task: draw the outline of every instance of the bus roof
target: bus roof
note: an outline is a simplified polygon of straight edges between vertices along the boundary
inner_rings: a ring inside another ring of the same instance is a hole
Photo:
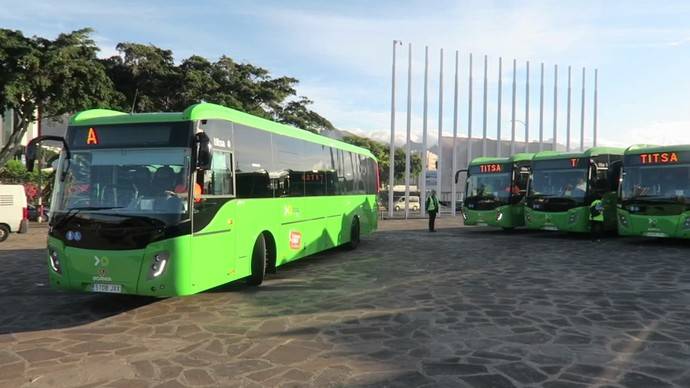
[[[690,151],[690,144],[678,145],[670,145],[660,146],[658,145],[640,144],[629,146],[625,151],[625,155],[636,155],[644,153],[662,152],[675,151]]]
[[[369,150],[291,126],[279,123],[219,105],[208,103],[198,103],[190,106],[182,112],[138,113],[131,114],[118,111],[103,109],[95,109],[78,112],[70,118],[69,125],[98,125],[140,123],[189,121],[218,119],[231,121],[240,124],[278,134],[357,153],[376,159]]]
[[[625,150],[623,148],[613,147],[595,147],[587,149],[583,152],[571,152],[543,151],[535,154],[533,160],[551,160],[575,158],[592,157],[602,155],[623,155]]]
[[[508,157],[480,157],[476,158],[471,161],[470,166],[485,164],[496,163],[504,163],[526,161],[531,161],[534,155],[533,153],[518,153]]]

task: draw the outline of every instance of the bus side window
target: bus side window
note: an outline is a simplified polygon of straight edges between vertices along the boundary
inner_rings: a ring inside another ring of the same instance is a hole
[[[212,165],[211,169],[204,171],[200,183],[197,179],[197,183],[201,185],[202,189],[202,195],[229,196],[234,196],[232,162],[232,155],[230,152],[214,151]]]
[[[274,196],[274,189],[271,183],[270,173],[274,171],[273,154],[266,151],[271,149],[272,138],[270,133],[235,123],[234,130],[235,164],[235,175],[238,198],[270,198]]]

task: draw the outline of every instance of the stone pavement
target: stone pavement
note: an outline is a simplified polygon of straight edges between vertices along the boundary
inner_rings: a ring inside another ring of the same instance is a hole
[[[46,288],[46,266],[43,260],[45,229],[34,229],[29,236],[12,235],[0,248],[0,387],[53,387],[96,386],[119,387],[243,386],[346,387],[359,386],[538,387],[690,387],[690,244],[683,242],[611,238],[594,243],[583,237],[521,231],[507,232],[459,226],[459,219],[441,218],[439,233],[424,232],[425,220],[384,220],[378,233],[365,239],[355,252],[333,250],[282,268],[258,290],[245,287],[241,282],[195,296],[162,300],[127,296],[67,294]]]

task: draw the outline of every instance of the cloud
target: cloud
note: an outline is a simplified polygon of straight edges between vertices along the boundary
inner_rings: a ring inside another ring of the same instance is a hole
[[[690,120],[686,121],[663,121],[653,122],[646,125],[621,131],[624,132],[624,136],[616,139],[611,139],[603,138],[599,141],[601,144],[626,147],[630,145],[637,144],[671,145],[678,144],[690,144]]]

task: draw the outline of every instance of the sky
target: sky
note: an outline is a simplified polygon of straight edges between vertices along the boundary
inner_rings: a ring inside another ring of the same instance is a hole
[[[690,143],[690,22],[690,1],[652,1],[360,1],[333,2],[317,1],[145,1],[0,1],[0,28],[20,29],[27,35],[54,37],[59,33],[91,26],[103,57],[116,54],[115,45],[120,42],[150,43],[173,51],[178,62],[195,53],[214,60],[223,55],[267,68],[275,76],[293,76],[300,80],[297,92],[314,100],[313,109],[331,121],[338,128],[386,141],[390,136],[392,40],[404,42],[397,49],[396,138],[404,141],[407,116],[408,43],[412,45],[411,99],[410,120],[413,140],[421,140],[423,120],[424,46],[429,47],[428,130],[433,143],[439,126],[439,49],[444,48],[444,62],[442,130],[445,137],[453,134],[455,50],[459,50],[458,135],[465,136],[468,131],[468,58],[473,53],[473,95],[472,136],[481,136],[483,129],[483,59],[488,57],[487,136],[495,139],[500,121],[504,140],[511,136],[512,61],[516,58],[516,139],[524,139],[526,61],[530,61],[529,139],[539,138],[539,65],[544,62],[544,140],[554,137],[554,65],[558,65],[557,118],[557,140],[564,144],[566,135],[567,68],[572,67],[571,139],[574,145],[578,143],[581,116],[582,68],[586,66],[585,127],[586,144],[592,141],[594,68],[598,69],[598,144],[618,146],[640,143],[663,144]],[[502,111],[498,116],[498,57],[502,57]]]

